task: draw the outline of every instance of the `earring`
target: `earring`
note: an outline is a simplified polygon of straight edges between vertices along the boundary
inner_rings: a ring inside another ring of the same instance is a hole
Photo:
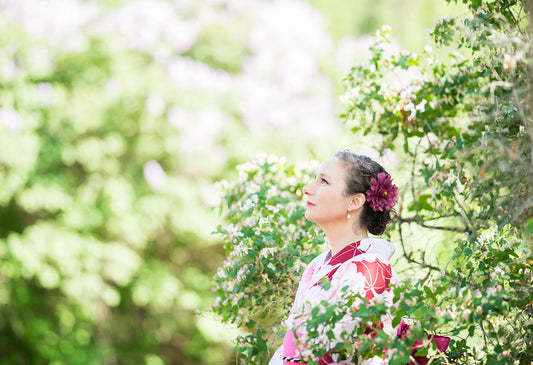
[[[351,214],[349,212],[347,215],[347,219],[350,219],[351,218]]]

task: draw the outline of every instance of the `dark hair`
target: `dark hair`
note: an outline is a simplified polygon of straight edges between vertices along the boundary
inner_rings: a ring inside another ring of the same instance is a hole
[[[378,172],[386,172],[382,166],[368,157],[363,155],[358,155],[348,150],[336,152],[335,157],[342,161],[346,168],[346,176],[345,180],[346,186],[345,195],[352,195],[360,193],[366,195],[366,191],[371,189],[371,178],[377,179]],[[381,235],[385,230],[388,224],[392,221],[395,211],[391,210],[375,211],[371,208],[370,204],[367,200],[363,207],[361,218],[361,224],[365,226],[370,233],[376,235]]]

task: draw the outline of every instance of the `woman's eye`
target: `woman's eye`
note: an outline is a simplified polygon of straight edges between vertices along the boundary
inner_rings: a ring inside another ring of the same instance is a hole
[[[321,182],[327,184],[328,184],[327,180],[326,180],[323,178],[321,178]]]

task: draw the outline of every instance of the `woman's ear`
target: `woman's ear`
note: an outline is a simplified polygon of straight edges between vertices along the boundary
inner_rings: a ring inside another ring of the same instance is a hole
[[[349,210],[350,211],[355,211],[361,209],[366,201],[366,196],[361,193],[353,195],[350,199]]]

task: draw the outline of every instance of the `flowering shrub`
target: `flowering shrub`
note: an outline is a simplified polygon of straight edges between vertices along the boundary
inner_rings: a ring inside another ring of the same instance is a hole
[[[527,72],[531,62],[529,37],[524,28],[524,2],[502,0],[465,2],[471,12],[461,18],[444,18],[436,23],[432,35],[435,47],[450,51],[446,58],[428,46],[421,55],[406,51],[392,52],[386,45],[390,40],[391,29],[385,26],[377,32],[368,65],[355,65],[346,79],[347,91],[341,98],[346,106],[345,118],[353,121],[353,130],[381,134],[381,152],[401,144],[411,176],[404,187],[394,227],[406,261],[423,274],[423,279],[412,278],[393,288],[389,303],[377,300],[369,301],[349,290],[335,302],[323,302],[310,310],[300,347],[304,358],[312,365],[326,353],[337,356],[340,363],[403,364],[425,355],[434,363],[530,364],[533,360],[530,349],[533,344],[532,312],[533,262],[530,250],[533,230],[532,205],[532,125],[527,99]],[[229,225],[218,229],[226,243],[228,259],[215,278],[218,301],[214,311],[223,315],[225,321],[246,325],[253,332],[240,338],[236,345],[241,361],[257,365],[269,357],[267,349],[277,345],[273,332],[281,332],[275,324],[287,314],[302,266],[314,256],[321,238],[303,217],[303,208],[298,206],[300,182],[308,171],[287,165],[281,160],[264,158],[242,168],[238,182],[224,185],[225,213]],[[423,252],[419,261],[405,247],[406,234],[414,222],[420,229],[446,233],[441,239],[453,254],[445,265],[426,260]],[[431,339],[434,334],[449,336],[451,340],[448,350],[442,354]],[[407,324],[399,334],[390,329],[400,325],[403,319]],[[262,252],[277,252],[272,260]]]
[[[444,274],[433,275],[441,268],[424,261],[417,261],[407,252],[405,256],[408,262],[422,266],[430,271],[422,291],[399,306],[400,314],[410,314],[408,309],[415,302],[430,305],[431,310],[422,315],[425,322],[439,323],[454,339],[446,356],[458,362],[476,361],[490,363],[530,363],[532,358],[527,349],[531,344],[531,256],[529,248],[532,241],[532,137],[533,125],[529,117],[528,78],[531,55],[531,41],[523,25],[527,23],[524,2],[499,0],[466,2],[471,13],[462,18],[445,18],[438,21],[432,33],[435,47],[445,49],[456,46],[445,59],[428,45],[420,56],[412,52],[386,52],[391,30],[385,27],[377,32],[369,67],[363,65],[354,67],[346,80],[348,92],[342,97],[347,109],[345,117],[356,121],[353,128],[367,133],[376,132],[382,135],[381,151],[401,143],[411,175],[402,200],[409,203],[401,205],[397,219],[401,244],[404,246],[405,226],[414,223],[429,229],[458,233],[455,237],[455,250]]]
[[[447,216],[460,218],[461,231],[471,232],[478,227],[487,228],[497,223],[500,227],[508,223],[519,225],[531,217],[531,186],[527,184],[531,177],[531,122],[525,116],[530,43],[526,33],[519,27],[519,18],[516,23],[506,20],[520,10],[516,1],[481,1],[470,4],[472,13],[464,19],[445,18],[438,21],[432,34],[436,47],[451,47],[451,40],[456,39],[458,50],[465,49],[472,53],[468,57],[454,50],[444,59],[429,45],[421,55],[403,50],[392,54],[386,46],[390,41],[391,29],[384,27],[376,32],[376,43],[371,48],[372,54],[369,64],[354,67],[347,78],[347,91],[342,98],[347,110],[344,116],[355,121],[353,129],[380,133],[383,139],[379,148],[383,151],[400,143],[418,175],[412,177],[415,192],[410,210],[424,220]],[[469,202],[476,204],[476,209],[464,206]]]
[[[392,364],[406,363],[410,356],[431,355],[434,361],[466,363],[480,360],[481,355],[500,363],[511,363],[513,359],[507,349],[512,348],[524,361],[531,358],[527,350],[533,340],[526,322],[527,311],[522,312],[517,308],[526,308],[533,283],[533,266],[529,257],[517,257],[523,246],[514,229],[494,230],[487,234],[481,234],[470,246],[466,239],[457,246],[451,265],[453,270],[426,284],[421,280],[394,287],[394,305],[388,306],[393,299],[368,301],[359,293],[347,292],[339,301],[322,303],[310,310],[302,355],[312,364],[325,353],[337,353],[340,359],[351,363],[378,357]],[[218,183],[224,193],[222,202],[230,224],[218,228],[226,243],[227,259],[216,275],[214,286],[218,296],[214,311],[223,316],[224,321],[247,327],[251,332],[237,338],[236,345],[241,361],[248,364],[262,364],[269,355],[267,349],[278,344],[274,337],[289,310],[303,266],[315,256],[323,239],[314,226],[304,219],[299,195],[307,168],[289,165],[283,160],[271,156],[260,158],[239,167],[239,179],[231,184],[226,182]],[[424,332],[445,334],[452,337],[449,350],[444,354],[439,352],[434,345],[412,350],[418,338],[426,338]],[[396,327],[403,318],[412,325],[406,336],[400,338],[386,323]],[[488,340],[483,346],[475,346],[478,335]]]
[[[228,225],[218,227],[217,232],[222,236],[225,243],[227,258],[214,278],[214,289],[218,295],[213,311],[223,316],[221,320],[248,328],[252,333],[237,338],[237,346],[242,362],[248,364],[256,363],[260,364],[265,357],[268,336],[272,335],[272,330],[284,320],[294,297],[298,281],[306,264],[317,255],[319,246],[323,241],[322,234],[318,233],[317,228],[304,218],[304,206],[298,203],[302,195],[301,191],[308,175],[317,167],[315,163],[294,166],[273,156],[261,156],[256,160],[238,166],[239,174],[237,181],[230,183],[224,181],[217,184],[223,193],[221,207],[226,213]]]

